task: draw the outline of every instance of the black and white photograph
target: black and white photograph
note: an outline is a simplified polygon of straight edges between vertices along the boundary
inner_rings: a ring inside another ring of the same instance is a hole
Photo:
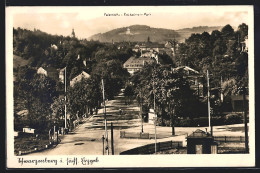
[[[6,70],[7,168],[76,168],[121,167],[202,167],[231,166],[248,167],[255,166],[255,123],[254,72],[254,41],[253,6],[231,6],[96,6],[52,7],[37,6],[27,7],[6,7]]]

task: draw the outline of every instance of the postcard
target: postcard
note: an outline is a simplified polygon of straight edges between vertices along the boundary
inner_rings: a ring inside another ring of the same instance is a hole
[[[255,167],[255,129],[254,40],[253,5],[234,5],[232,6],[65,6],[6,6],[6,78],[7,136],[6,140],[7,152],[7,168],[80,168],[191,167]]]

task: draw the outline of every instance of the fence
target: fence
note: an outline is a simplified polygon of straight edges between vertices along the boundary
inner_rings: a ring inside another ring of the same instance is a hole
[[[120,155],[129,155],[146,154],[151,154],[155,153],[155,144],[153,143],[154,144],[150,144],[135,148],[125,151],[120,153]],[[179,148],[183,147],[183,145],[182,141],[169,141],[165,142],[158,142],[156,148],[157,146],[157,152],[159,151],[171,149],[175,148]]]
[[[134,133],[135,132],[130,132],[120,131],[120,138],[134,138],[147,139],[151,139],[148,137],[150,137],[149,133],[143,133],[139,132],[138,134],[138,132]]]
[[[138,132],[130,132],[120,131],[120,138],[132,138],[137,139],[135,138],[142,139],[153,139],[155,138],[155,134],[144,133]],[[169,137],[169,135],[161,134],[157,134],[157,139],[168,137]]]
[[[245,142],[245,137],[243,136],[214,136],[214,141],[221,142],[226,142],[224,143],[231,142]]]

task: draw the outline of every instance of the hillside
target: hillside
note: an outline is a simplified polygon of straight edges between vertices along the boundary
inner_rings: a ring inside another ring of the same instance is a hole
[[[26,60],[19,56],[15,55],[13,55],[13,68],[16,68],[20,66],[21,67],[27,65],[28,65],[29,61],[30,60]]]
[[[87,39],[92,40],[98,40],[101,42],[113,42],[111,41],[118,42],[126,41],[135,42],[142,42],[147,41],[148,37],[150,38],[150,41],[155,42],[163,43],[168,40],[172,40],[175,39],[181,42],[182,42],[187,38],[193,33],[200,33],[207,32],[211,33],[214,30],[219,30],[223,27],[219,26],[215,26],[211,27],[206,26],[202,26],[190,28],[187,28],[176,30],[158,28],[154,28],[144,25],[131,25],[133,26],[119,28],[103,33],[99,33],[92,36]]]
[[[92,36],[88,38],[89,40],[93,39],[94,40],[98,40],[101,42],[112,42],[112,40],[115,42],[129,41],[132,42],[142,42],[147,41],[148,37],[150,38],[150,41],[155,42],[164,42],[170,39],[178,38],[180,37],[178,33],[176,31],[168,29],[157,28],[153,28],[145,25],[131,25],[133,26],[119,28],[109,31],[105,33],[100,33]]]
[[[185,40],[186,39],[190,37],[192,35],[190,34],[197,33],[201,33],[206,32],[210,33],[215,30],[221,30],[222,26],[215,26],[211,27],[205,26],[197,26],[199,27],[186,28],[180,29],[175,31],[181,36],[180,38],[182,39],[179,39],[179,41],[184,42]]]

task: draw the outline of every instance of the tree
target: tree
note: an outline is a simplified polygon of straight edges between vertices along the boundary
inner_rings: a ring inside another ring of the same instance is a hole
[[[221,30],[222,37],[227,40],[235,38],[234,37],[234,29],[228,24],[229,25],[225,25]]]
[[[170,119],[172,128],[172,134],[175,135],[174,125],[175,117],[178,116],[184,116],[184,113],[188,113],[180,110],[186,110],[190,105],[193,98],[194,100],[193,92],[190,88],[189,83],[187,79],[182,71],[173,71],[167,68],[164,68],[157,64],[153,64],[149,65],[147,63],[140,72],[135,73],[131,80],[135,89],[135,94],[139,104],[148,105],[148,107],[153,108],[154,106],[154,100],[156,106],[155,111],[162,120],[162,124],[164,127],[166,120]],[[192,111],[194,112],[194,108],[189,113],[190,115]]]
[[[88,79],[82,79],[82,81],[77,82],[73,87],[69,87],[68,90],[67,94],[68,104],[68,109],[71,113],[72,119],[75,119],[78,112],[80,117],[81,116],[88,113],[93,114],[93,109],[97,110],[97,109],[102,101],[102,98],[100,85],[100,81],[92,77]]]
[[[51,118],[51,106],[55,97],[57,97],[56,86],[55,88],[56,84],[55,81],[54,81],[49,78],[45,76],[36,74],[33,78],[18,78],[16,82],[15,80],[14,86],[15,100],[15,107],[22,103],[23,104],[25,109],[28,110],[28,115],[27,117],[24,125],[27,125],[31,127],[31,128],[35,128],[41,132],[47,131],[50,126]]]
[[[244,23],[242,23],[242,24],[238,26],[238,31],[237,32],[239,33],[240,37],[239,37],[241,41],[244,41],[246,37],[247,35],[248,37],[248,25],[247,25]]]
[[[134,95],[134,90],[132,86],[133,85],[127,84],[124,90],[124,96],[127,98],[125,102],[127,103],[125,104],[131,103],[132,98]]]

